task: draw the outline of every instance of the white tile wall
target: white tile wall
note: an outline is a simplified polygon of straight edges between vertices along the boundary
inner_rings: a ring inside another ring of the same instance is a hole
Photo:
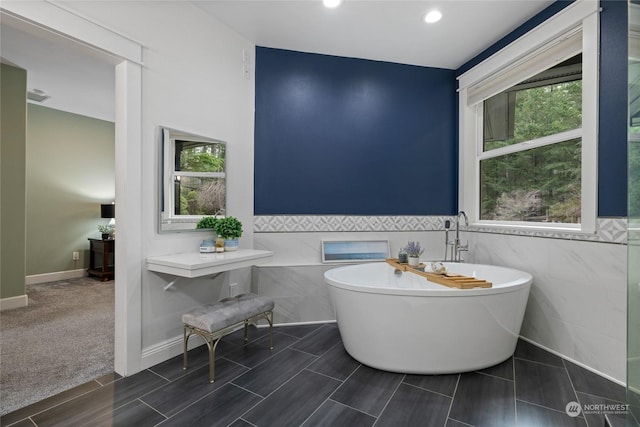
[[[471,227],[462,233],[462,240],[470,242],[470,251],[464,255],[468,261],[506,266],[521,269],[532,274],[534,279],[521,334],[535,342],[623,383],[626,376],[626,327],[627,221],[622,218],[599,218],[597,234],[566,233],[498,229],[483,227]],[[276,310],[276,321],[292,323],[333,319],[332,311],[328,308],[328,293],[321,274],[332,266],[320,265],[320,243],[323,238],[362,239],[389,239],[392,255],[409,240],[419,240],[426,249],[422,259],[442,259],[444,252],[444,221],[452,217],[294,216],[256,216],[254,223],[255,228],[254,243],[256,248],[273,250],[276,254],[272,263],[255,269],[253,289],[274,297],[281,311]]]

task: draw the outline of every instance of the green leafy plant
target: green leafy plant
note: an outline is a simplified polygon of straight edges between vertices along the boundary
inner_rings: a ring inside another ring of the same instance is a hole
[[[198,222],[196,226],[196,229],[216,229],[216,225],[219,220],[219,219],[213,216],[203,216]]]
[[[243,231],[242,228],[242,224],[237,218],[230,216],[226,216],[228,217],[221,218],[217,220],[214,227],[217,234],[221,237],[225,239],[236,239],[241,237]]]

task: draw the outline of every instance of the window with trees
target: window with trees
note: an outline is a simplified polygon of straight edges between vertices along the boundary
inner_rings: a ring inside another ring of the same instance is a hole
[[[204,215],[224,215],[226,207],[226,144],[221,141],[167,128],[161,128],[162,156],[163,160],[162,175],[161,209],[160,231],[180,231],[194,229],[197,222]]]
[[[582,79],[581,75],[582,55],[579,54],[508,89],[483,101],[483,144],[480,162],[480,220],[489,220],[567,223],[581,223],[581,141],[582,113]]]
[[[460,131],[461,151],[460,174],[461,192],[460,203],[473,222],[487,225],[519,227],[567,228],[595,232],[597,188],[596,176],[597,126],[598,15],[596,2],[577,3],[567,8],[460,77]]]

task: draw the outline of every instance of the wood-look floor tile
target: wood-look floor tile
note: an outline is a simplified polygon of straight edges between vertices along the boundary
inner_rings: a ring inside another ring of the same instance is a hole
[[[273,333],[273,351],[269,347],[269,337],[268,335],[256,340],[241,346],[236,350],[226,354],[224,358],[251,368],[258,365],[274,355],[285,349],[291,344],[299,339],[285,334]]]
[[[204,366],[193,371],[186,375],[181,377],[143,397],[141,400],[165,416],[170,417],[204,396],[220,388],[233,379],[249,370],[245,367],[224,359],[215,360],[215,381],[213,384],[209,383],[209,366]]]
[[[228,426],[230,427],[254,427],[252,424],[242,419],[238,419],[233,423]]]
[[[515,423],[515,411],[514,382],[488,375],[476,373],[461,374],[450,413],[448,418],[479,427],[513,427]]]
[[[208,366],[209,358],[208,347],[204,344],[192,349],[188,351],[188,369],[183,371],[183,355],[182,353],[166,361],[153,366],[148,369],[171,381],[188,374],[192,370],[197,369],[203,366]],[[215,356],[216,360],[223,357],[228,353],[236,350],[240,347],[231,343],[221,341],[216,349]],[[189,340],[200,340],[200,337],[194,337]]]
[[[565,427],[587,427],[584,417],[570,417],[565,411],[559,411],[523,402],[518,400],[516,403],[517,419],[517,425],[520,427],[537,427],[542,426]]]
[[[323,325],[322,327],[303,338],[299,341],[291,346],[292,348],[318,356],[324,354],[341,341],[341,337],[338,328]]]
[[[351,357],[346,351],[341,342],[337,344],[330,350],[321,356],[317,361],[310,365],[308,369],[340,380],[344,380],[356,370],[360,364],[360,363]]]
[[[302,338],[315,331],[324,325],[321,324],[311,324],[307,325],[303,325],[283,326],[278,326],[275,330],[281,333],[284,333],[298,338]]]
[[[626,391],[624,387],[566,360],[565,365],[576,391],[593,395],[600,396],[618,402],[626,402]]]
[[[440,427],[444,425],[452,402],[452,398],[409,385],[401,383],[397,390],[379,418],[376,427],[416,426],[427,427]]]
[[[362,365],[331,395],[331,399],[364,412],[373,416],[379,416],[385,406],[392,396],[398,385],[402,380],[405,375],[378,370]]]
[[[102,376],[95,379],[95,381],[96,381],[102,385],[105,385],[111,383],[120,379],[124,377],[114,372],[111,372],[113,373],[106,374]]]
[[[372,426],[376,418],[336,402],[329,399],[302,425],[305,427],[345,426],[354,427],[365,427]]]
[[[448,420],[447,418],[447,423],[445,425],[445,427],[474,427],[469,424],[463,423],[449,418]]]
[[[77,397],[92,391],[101,387],[99,383],[95,381],[91,381],[40,401],[25,407],[4,415],[0,419],[0,426],[8,426],[12,424],[65,402],[69,401]]]
[[[545,364],[516,359],[515,361],[516,389],[516,399],[543,406],[560,411],[565,411],[566,405],[570,402],[577,400],[566,369]]]
[[[117,409],[111,413],[105,414],[91,421],[91,427],[133,426],[138,427],[152,427],[165,420],[166,418],[139,400],[135,400]]]
[[[605,419],[605,414],[603,410],[593,410],[589,408],[589,405],[609,405],[608,408],[614,408],[618,404],[623,404],[620,402],[584,393],[578,392],[577,395],[583,410],[583,415],[590,426],[600,426],[604,425]],[[626,412],[620,407],[621,411],[617,411],[609,410],[610,414],[610,418],[613,422],[622,420],[624,426],[625,415],[626,417]],[[624,413],[617,414],[613,412],[624,412]]]
[[[45,411],[32,417],[39,427],[66,425],[90,425],[92,420],[110,413],[116,409],[164,385],[167,381],[153,373],[146,370],[132,376],[123,378],[113,383],[103,386],[81,396]]]
[[[514,369],[513,358],[511,357],[505,361],[499,364],[481,370],[477,372],[479,372],[495,376],[509,380],[514,380]]]
[[[329,396],[339,385],[339,381],[330,378],[307,370],[304,370],[297,375],[272,394],[265,399],[248,413],[241,417],[258,427],[287,426],[298,426],[311,416],[314,412]]]
[[[263,327],[259,328],[253,325],[249,325],[247,331],[248,342],[252,342],[257,340],[269,334],[269,327]],[[236,331],[223,337],[221,341],[231,343],[237,346],[241,346],[245,344],[244,339],[244,326]],[[272,330],[276,331],[277,327]]]
[[[402,382],[421,388],[451,397],[453,396],[458,382],[459,374],[429,375],[419,375],[407,374]]]
[[[159,426],[165,427],[176,426],[174,427],[193,426],[226,426],[233,422],[262,399],[258,396],[231,384],[227,384],[173,416]]]
[[[564,367],[563,363],[561,358],[527,341],[520,339],[517,344],[514,356],[516,358],[537,362],[559,367]]]
[[[296,375],[304,368],[317,359],[315,356],[291,349],[285,349],[249,371],[232,381],[234,384],[251,391],[261,396],[265,397],[286,382]]]
[[[30,420],[32,419],[27,418],[10,425],[6,424],[0,424],[4,427],[35,427],[35,424]]]

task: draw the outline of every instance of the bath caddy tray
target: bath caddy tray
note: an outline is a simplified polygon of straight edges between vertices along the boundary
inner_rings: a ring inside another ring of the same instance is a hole
[[[409,266],[408,264],[400,264],[397,259],[392,258],[385,261],[395,268],[406,272],[410,272],[424,277],[430,281],[442,285],[461,289],[484,288],[488,288],[492,287],[492,283],[482,279],[450,273],[439,274],[426,272]]]

